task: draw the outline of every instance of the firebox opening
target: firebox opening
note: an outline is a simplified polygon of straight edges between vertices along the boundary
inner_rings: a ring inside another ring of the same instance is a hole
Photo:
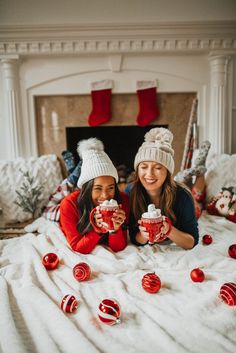
[[[102,141],[104,145],[104,149],[111,159],[116,167],[123,165],[125,165],[129,173],[133,170],[133,166],[134,158],[140,146],[143,142],[145,133],[152,128],[157,127],[163,127],[168,128],[168,125],[150,125],[146,127],[132,126],[126,126],[80,127],[66,127],[66,133],[67,149],[71,151],[74,155],[76,159],[76,162],[78,162],[78,156],[76,151],[78,142],[83,139],[87,139],[91,137],[96,137]]]

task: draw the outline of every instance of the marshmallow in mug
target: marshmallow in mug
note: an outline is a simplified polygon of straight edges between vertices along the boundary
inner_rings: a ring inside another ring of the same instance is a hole
[[[161,216],[161,210],[157,208],[158,209],[156,209],[154,204],[149,204],[148,207],[148,211],[142,214],[142,218],[157,218]]]
[[[118,204],[116,200],[112,199],[108,200],[106,200],[101,203],[100,206],[114,207],[118,206]]]

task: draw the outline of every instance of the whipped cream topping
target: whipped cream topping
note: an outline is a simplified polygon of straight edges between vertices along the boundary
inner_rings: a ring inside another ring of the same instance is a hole
[[[142,218],[157,218],[161,216],[161,210],[157,208],[158,209],[156,209],[154,204],[149,204],[148,207],[148,211],[142,214]]]
[[[118,206],[118,204],[116,200],[112,199],[108,200],[106,200],[101,203],[100,206],[112,207],[117,206]]]

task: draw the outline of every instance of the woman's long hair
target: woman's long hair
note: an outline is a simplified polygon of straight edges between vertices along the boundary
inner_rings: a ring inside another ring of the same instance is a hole
[[[144,212],[147,212],[148,205],[152,202],[147,192],[141,183],[139,179],[137,171],[136,170],[135,177],[130,194],[131,206],[131,211],[133,214],[136,221],[139,220]],[[159,208],[161,209],[162,214],[166,216],[171,219],[173,223],[177,220],[173,210],[173,205],[176,193],[177,187],[177,183],[173,179],[169,171],[167,171],[167,176],[165,182],[163,183],[162,190],[160,196],[160,204]]]
[[[92,198],[92,190],[94,182],[94,178],[83,185],[77,200],[78,204],[79,213],[80,217],[79,221],[77,225],[77,230],[83,235],[87,233],[93,229],[92,225],[90,223],[90,213],[95,206],[93,203]],[[121,203],[121,199],[118,187],[114,178],[115,189],[115,193],[114,198],[118,203],[119,204]]]

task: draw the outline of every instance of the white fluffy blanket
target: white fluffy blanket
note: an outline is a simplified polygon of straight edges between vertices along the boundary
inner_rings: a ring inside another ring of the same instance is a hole
[[[236,307],[230,307],[219,299],[219,289],[223,283],[231,281],[236,282],[236,261],[227,255],[229,245],[236,243],[236,224],[219,217],[203,215],[200,220],[200,232],[202,237],[205,233],[211,233],[215,241],[207,247],[201,244],[188,252],[173,245],[138,248],[130,244],[124,251],[116,254],[101,246],[97,246],[94,252],[88,255],[81,255],[70,250],[58,226],[40,218],[27,228],[28,233],[24,237],[0,241],[0,352],[7,353],[46,353],[91,353],[95,352],[110,353],[124,352],[129,353],[149,352],[174,353],[214,353],[236,353]],[[114,326],[107,326],[97,319],[97,306],[103,298],[114,298],[121,304],[121,323]],[[162,288],[157,294],[150,294],[144,291],[141,285],[143,275],[154,270],[162,282]],[[92,278],[86,282],[77,282],[74,278],[72,272],[74,265],[82,261],[88,262],[92,270]],[[68,293],[74,294],[79,300],[78,310],[72,314],[65,314],[60,308],[61,298]],[[60,259],[60,267],[48,273],[41,263],[42,256],[49,252],[57,253]],[[196,267],[203,268],[207,279],[201,283],[192,282],[189,275],[191,270]],[[38,230],[39,236],[29,233]]]

